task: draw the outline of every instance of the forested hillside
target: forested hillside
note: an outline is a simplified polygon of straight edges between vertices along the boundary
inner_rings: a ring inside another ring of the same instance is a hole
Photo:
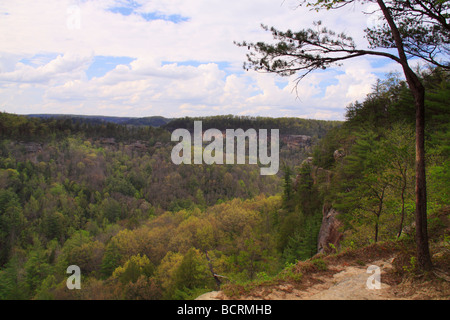
[[[32,114],[27,117],[46,119],[69,119],[72,121],[88,123],[95,124],[102,124],[111,123],[124,125],[145,126],[150,126],[157,127],[162,126],[166,124],[172,120],[161,116],[144,117],[140,118],[132,117],[123,117],[101,116],[72,115],[43,114]]]
[[[185,128],[193,131],[194,121],[202,121],[203,129],[216,128],[222,131],[224,131],[229,128],[241,128],[245,130],[252,128],[256,130],[263,129],[280,129],[280,135],[306,135],[316,138],[314,139],[321,138],[332,128],[341,126],[341,121],[333,121],[315,120],[296,118],[279,118],[261,117],[239,116],[228,115],[226,116],[195,117],[176,118],[169,122],[163,127],[170,131],[179,128]]]
[[[348,268],[365,274],[368,266],[384,262],[380,258],[389,258],[393,266],[382,276],[393,285],[385,299],[429,299],[427,288],[434,299],[449,299],[450,254],[448,248],[450,244],[450,120],[450,74],[438,68],[421,71],[420,76],[426,88],[426,134],[428,213],[429,244],[433,266],[432,272],[423,272],[417,262],[414,219],[415,211],[414,177],[415,153],[415,113],[413,100],[407,85],[394,74],[378,82],[364,101],[351,103],[347,109],[346,120],[342,126],[330,130],[313,149],[311,157],[303,162],[295,169],[284,167],[284,184],[281,202],[283,217],[278,226],[279,251],[286,267],[276,275],[263,277],[250,283],[229,283],[219,293],[218,297],[258,299],[284,298],[298,299],[322,296],[338,300],[347,297],[362,298],[355,293],[359,289],[365,294],[364,299],[368,299],[370,290],[364,287],[367,276],[360,277],[351,285],[351,275],[340,279],[342,285],[333,287],[327,292],[308,291],[308,286],[324,287],[320,281],[337,282],[334,278],[324,280],[325,274]]]
[[[342,127],[331,131],[319,144],[314,152],[314,164],[318,167],[328,170],[332,177],[330,182],[321,185],[324,193],[324,202],[341,212],[341,219],[345,224],[344,246],[359,246],[374,242],[402,237],[404,228],[410,227],[414,220],[414,211],[415,119],[412,97],[406,83],[391,75],[387,80],[378,81],[373,91],[363,102],[356,102],[347,107],[347,120]],[[427,91],[426,100],[426,134],[428,213],[432,215],[450,204],[450,176],[449,165],[450,147],[449,143],[450,95],[449,72],[437,68],[420,72]]]
[[[414,114],[410,94],[404,82],[393,76],[379,82],[364,102],[356,102],[349,106],[345,123],[319,121],[222,116],[218,117],[176,119],[159,128],[51,118],[32,118],[4,113],[0,113],[0,299],[190,299],[225,284],[230,285],[278,279],[297,281],[302,278],[295,267],[297,261],[309,259],[317,254],[319,233],[325,208],[336,208],[341,225],[342,241],[323,248],[329,253],[362,247],[375,242],[395,240],[411,242],[414,205]],[[194,120],[202,120],[205,128],[282,128],[280,157],[282,164],[278,175],[261,176],[257,165],[174,165],[169,158],[174,142],[170,142],[170,130],[177,126],[191,129]],[[449,213],[449,151],[450,85],[448,73],[435,69],[423,72],[421,76],[427,87],[427,162],[430,228],[438,223],[437,215]],[[81,268],[83,290],[68,290],[66,268],[74,264]],[[448,244],[448,232],[438,238]],[[449,259],[444,255],[437,259]]]
[[[215,269],[231,278],[242,280],[254,279],[259,272],[275,273],[283,263],[280,257],[280,245],[275,228],[284,218],[277,212],[281,209],[282,173],[272,176],[261,176],[257,165],[173,165],[170,155],[175,142],[170,142],[170,130],[140,125],[125,125],[76,117],[29,117],[0,113],[0,299],[63,298],[68,294],[65,286],[66,268],[73,263],[81,268],[83,276],[83,298],[99,298],[108,293],[114,298],[178,298],[188,296],[193,289],[203,289],[214,284],[210,271],[206,267],[205,253],[214,259]],[[306,143],[295,143],[295,136],[290,140],[282,135],[280,157],[281,163],[298,163],[304,159],[317,139],[309,137]],[[320,127],[315,126],[316,121],[290,119],[285,121],[296,135],[309,133],[317,137],[339,122],[322,122]],[[182,261],[190,267],[200,268],[201,272],[190,279],[190,272],[181,271]],[[221,122],[229,121],[230,128],[240,128],[240,118],[224,116]],[[278,125],[279,120],[273,119],[272,128]],[[261,127],[256,119],[255,128]],[[184,123],[194,119],[183,119]]]

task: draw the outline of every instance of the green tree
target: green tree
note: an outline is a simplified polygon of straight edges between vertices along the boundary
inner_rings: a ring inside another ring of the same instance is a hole
[[[284,172],[283,181],[283,199],[286,206],[290,206],[290,205],[292,198],[293,191],[292,178],[292,170],[288,165],[284,165],[283,168],[283,174]]]
[[[111,275],[115,269],[119,266],[120,266],[120,263],[123,258],[123,256],[119,250],[119,246],[118,245],[115,241],[111,241],[106,248],[105,253],[103,257],[101,268],[101,272],[105,278]]]
[[[413,161],[414,147],[414,134],[412,128],[403,124],[395,124],[392,129],[388,131],[382,147],[385,151],[386,157],[391,160],[386,162],[387,169],[392,178],[390,184],[400,195],[401,202],[400,217],[400,221],[398,227],[397,237],[400,237],[402,232],[406,211],[405,207],[409,192],[412,188]]]
[[[20,237],[23,229],[26,222],[20,202],[20,200],[16,193],[10,190],[1,189],[0,192],[0,266],[7,262],[10,256],[11,250]]]
[[[28,258],[24,266],[25,274],[25,284],[30,293],[34,296],[35,291],[40,285],[42,281],[55,270],[49,265],[48,261],[48,257],[45,251],[38,243],[29,254]]]
[[[351,154],[346,157],[346,166],[342,167],[344,181],[341,183],[343,192],[339,194],[340,199],[336,207],[347,213],[351,219],[351,214],[358,211],[364,213],[370,213],[373,217],[368,219],[374,223],[374,242],[378,241],[380,217],[384,209],[384,205],[386,196],[386,192],[390,185],[391,180],[385,169],[387,156],[377,133],[368,130],[360,134],[351,150]]]
[[[299,260],[302,261],[309,259],[317,253],[317,241],[322,219],[321,214],[302,216],[300,222],[300,227],[295,229],[293,233],[289,236],[285,247],[283,251],[283,258],[286,263],[294,263]]]
[[[8,262],[0,271],[0,300],[22,300],[28,298],[27,294],[27,290],[25,284],[23,280],[22,272],[22,268],[19,257],[15,254]]]
[[[143,275],[147,277],[151,277],[154,272],[154,267],[146,255],[142,255],[138,254],[138,255],[133,256],[122,266],[117,268],[113,273],[112,277],[119,279],[122,283],[135,282]]]
[[[427,210],[425,160],[425,88],[418,76],[409,65],[408,55],[413,55],[440,67],[450,69],[449,61],[437,62],[442,57],[448,57],[448,45],[450,41],[448,18],[449,2],[437,0],[429,1],[416,0],[410,1],[394,0],[388,1],[376,0],[383,18],[383,23],[371,29],[366,29],[366,37],[369,41],[370,49],[358,49],[352,38],[343,33],[337,33],[325,27],[321,27],[321,22],[315,23],[316,29],[307,29],[296,32],[289,30],[284,32],[272,27],[270,31],[277,43],[271,44],[262,42],[252,43],[243,42],[236,45],[252,50],[247,56],[248,62],[244,64],[244,68],[274,73],[284,76],[290,76],[299,72],[298,81],[311,72],[318,69],[324,69],[345,60],[368,55],[383,57],[390,59],[400,64],[410,90],[414,98],[416,117],[416,228],[417,257],[420,268],[427,270],[431,269],[432,265],[429,251],[427,225]],[[326,9],[337,9],[353,3],[359,0],[318,0],[314,2],[303,2],[317,10]],[[397,54],[381,50],[372,50],[376,48],[396,48]],[[263,26],[264,30],[269,31],[268,26]]]
[[[211,281],[209,271],[207,265],[206,260],[198,249],[190,248],[184,256],[175,274],[175,279],[176,287],[182,290],[189,289],[201,288],[207,286]]]

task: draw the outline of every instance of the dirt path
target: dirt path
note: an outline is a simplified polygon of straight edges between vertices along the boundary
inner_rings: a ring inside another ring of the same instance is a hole
[[[270,286],[262,286],[255,289],[249,295],[239,297],[238,300],[405,300],[450,300],[450,270],[434,270],[433,272],[436,277],[406,278],[400,282],[392,277],[393,262],[394,258],[390,257],[374,261],[362,266],[355,263],[350,264],[345,262],[329,266],[328,271],[313,273],[305,277],[301,283],[296,285],[288,283]],[[231,300],[221,291],[213,291],[200,296],[195,300]],[[379,270],[379,282],[375,281],[376,274],[373,269]]]
[[[392,268],[391,262],[382,261],[378,261],[372,264],[373,268],[348,266],[344,270],[333,275],[331,279],[324,279],[324,283],[313,286],[301,295],[300,293],[300,299],[319,300],[376,300],[397,299],[390,291],[390,286],[383,282],[383,276],[388,269]],[[375,271],[379,267],[379,283],[375,279],[377,274]]]
[[[399,299],[391,290],[389,285],[383,282],[383,275],[392,267],[391,260],[384,261],[380,260],[371,264],[379,268],[379,282],[375,281],[376,274],[375,271],[368,272],[368,266],[354,267],[356,266],[338,266],[329,273],[325,275],[318,275],[306,283],[306,289],[300,290],[289,284],[279,285],[275,287],[262,289],[247,297],[240,297],[244,300],[262,299],[265,300],[376,300]],[[218,300],[227,299],[221,291],[215,291],[204,294],[196,299],[199,300]]]

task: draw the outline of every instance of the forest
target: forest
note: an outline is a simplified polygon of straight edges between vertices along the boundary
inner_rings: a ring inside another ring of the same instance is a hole
[[[170,141],[171,132],[168,128],[143,125],[119,124],[108,120],[78,117],[24,116],[1,113],[0,118],[0,264],[0,299],[62,298],[65,293],[66,268],[74,263],[82,269],[84,287],[107,285],[119,278],[118,267],[133,273],[132,280],[119,280],[115,290],[104,290],[125,298],[138,297],[168,298],[183,297],[201,284],[201,288],[210,283],[210,275],[185,287],[172,278],[163,281],[162,277],[175,272],[187,252],[190,263],[204,262],[206,252],[227,267],[224,272],[240,279],[254,278],[257,272],[267,269],[274,273],[278,266],[272,233],[282,189],[281,173],[277,176],[261,176],[257,165],[174,165],[169,155],[175,143]],[[312,140],[340,123],[286,118],[283,123],[293,128],[290,132],[297,134],[313,134]],[[303,145],[286,145],[282,139],[280,154],[282,163],[294,163],[305,158],[313,142]],[[155,281],[155,292],[141,293],[137,287],[132,295],[124,287],[136,284],[144,267],[147,276],[138,283]],[[235,128],[241,128],[241,117],[222,116],[214,118]],[[264,251],[271,252],[267,261]],[[207,126],[210,119],[202,119]],[[188,122],[195,119],[182,119]]]
[[[205,292],[217,289],[217,273],[222,284],[253,282],[285,274],[295,263],[315,256],[324,205],[336,208],[343,223],[343,242],[333,251],[361,247],[377,242],[408,237],[404,229],[412,224],[414,213],[414,113],[412,97],[406,83],[393,73],[384,80],[379,80],[365,100],[348,105],[345,122],[298,119],[226,116],[172,119],[156,128],[137,121],[135,125],[48,117],[28,117],[0,112],[0,299],[192,299]],[[280,159],[283,166],[277,176],[260,176],[258,165],[174,165],[169,158],[174,143],[170,141],[170,132],[177,128],[191,129],[195,120],[202,120],[204,128],[280,129],[281,141]],[[447,71],[435,68],[420,71],[420,76],[427,89],[426,106],[428,209],[431,214],[449,206],[450,179],[449,160],[450,79]],[[81,268],[82,290],[68,290],[66,268],[75,264]],[[289,136],[308,135],[312,140],[306,145],[287,143]],[[294,281],[296,274],[287,273]]]

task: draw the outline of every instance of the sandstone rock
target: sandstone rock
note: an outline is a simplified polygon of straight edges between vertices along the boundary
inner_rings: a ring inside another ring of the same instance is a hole
[[[211,291],[213,292],[208,292],[199,296],[194,300],[219,300],[223,299],[222,292],[220,291]]]
[[[303,148],[311,146],[311,137],[306,135],[284,135],[280,137],[282,138],[281,139],[288,147],[289,148],[295,148],[293,147],[300,148],[304,147]]]
[[[336,161],[337,161],[345,156],[344,150],[340,149],[334,151],[333,156],[335,160]]]
[[[323,210],[323,217],[321,226],[318,237],[318,253],[330,253],[339,248],[341,239],[342,239],[343,235],[339,230],[342,224],[337,218],[338,213],[334,208],[330,207],[324,205]],[[332,244],[332,246],[329,245]]]

